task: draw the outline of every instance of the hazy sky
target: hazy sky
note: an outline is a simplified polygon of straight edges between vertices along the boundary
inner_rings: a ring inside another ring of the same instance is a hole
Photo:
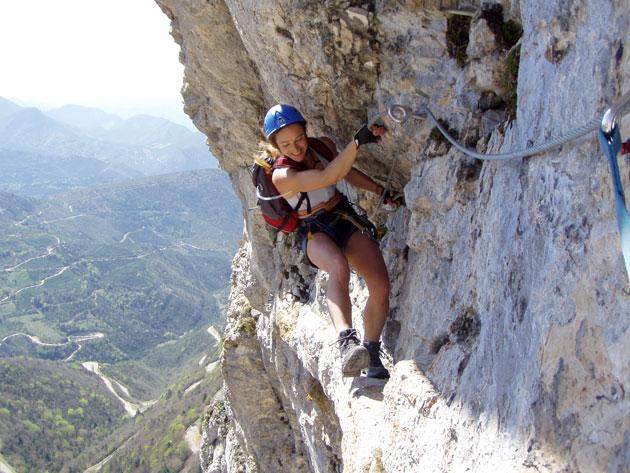
[[[180,93],[184,68],[178,61],[179,48],[169,34],[170,22],[153,0],[0,0],[0,11],[3,19],[0,31],[0,96],[28,105],[55,106],[71,103],[108,109],[181,109],[182,99]]]

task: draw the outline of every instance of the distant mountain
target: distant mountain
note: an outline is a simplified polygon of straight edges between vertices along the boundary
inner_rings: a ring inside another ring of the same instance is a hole
[[[89,131],[101,129],[108,130],[120,124],[123,120],[116,115],[107,113],[99,109],[90,107],[86,107],[78,105],[66,105],[61,107],[49,110],[44,113],[56,120],[76,127],[80,129]]]
[[[144,175],[154,175],[182,171],[209,168],[216,168],[216,162],[205,145],[203,135],[189,130],[179,125],[155,117],[141,116],[118,122],[103,112],[94,109],[73,106],[56,110],[53,114],[68,121],[61,121],[45,114],[36,108],[23,108],[4,100],[0,105],[0,137],[0,145],[4,150],[23,151],[49,157],[96,159],[114,166],[113,171],[123,175],[128,174],[127,170],[118,170],[122,165]],[[80,127],[75,124],[82,120],[89,124],[106,123],[113,127]]]
[[[25,108],[21,107],[13,113],[6,114],[0,118],[0,140],[4,148],[36,150],[48,145],[63,149],[76,148],[80,146],[84,139],[81,135],[68,126],[49,117],[36,108],[30,107]]]
[[[76,188],[95,186],[122,181],[143,176],[141,173],[122,164],[113,165],[101,160],[76,156],[58,156],[36,152],[9,150],[0,148],[0,187],[3,191],[31,197],[47,197]]]
[[[205,136],[198,132],[194,132],[181,125],[176,124],[168,120],[158,117],[143,114],[141,115],[136,115],[126,120],[122,121],[112,128],[107,135],[108,140],[141,146],[151,146],[157,143],[167,143],[171,145],[184,147],[196,144],[200,144],[204,146]]]
[[[166,119],[145,114],[139,114],[125,120],[115,115],[107,113],[99,109],[74,105],[68,105],[63,107],[47,111],[47,115],[61,122],[79,128],[93,137],[106,141],[125,144],[133,146],[146,147],[157,150],[166,148],[188,150],[202,154],[205,159],[209,152],[205,142],[205,136],[199,132],[192,131],[181,125],[172,122]]]
[[[14,113],[21,109],[22,107],[4,98],[0,97],[0,117],[7,115],[9,115]]]
[[[45,113],[0,98],[0,380],[0,471],[11,466],[17,472],[42,471],[78,471],[107,458],[102,471],[131,471],[134,465],[150,463],[152,471],[198,472],[199,459],[186,442],[198,430],[204,403],[222,385],[216,365],[219,347],[208,326],[222,330],[233,254],[242,232],[242,212],[226,174],[211,168],[217,166],[204,143],[205,136],[160,118],[140,114],[125,121],[99,110],[70,105]],[[91,369],[95,366],[113,383],[109,390]],[[129,419],[129,405],[149,409]]]
[[[45,155],[59,156],[63,157],[76,156],[98,159],[111,162],[124,159],[125,154],[131,151],[126,147],[116,144],[104,143],[82,134],[80,130],[53,119],[36,108],[20,108],[17,112],[0,117],[0,142],[4,149],[35,152]]]
[[[125,145],[104,143],[85,136],[79,130],[51,118],[35,108],[20,108],[16,112],[0,117],[0,165],[2,169],[0,176],[0,190],[35,197],[44,197],[76,187],[99,185],[141,176],[143,172],[128,166],[121,158],[127,155],[137,154],[138,150],[129,150]]]

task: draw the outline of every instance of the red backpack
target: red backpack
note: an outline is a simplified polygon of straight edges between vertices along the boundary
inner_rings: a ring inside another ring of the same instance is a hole
[[[275,168],[287,167],[300,171],[305,169],[304,165],[285,156],[274,159],[263,153],[261,156],[257,157],[251,171],[253,184],[256,190],[257,203],[261,210],[263,217],[268,224],[286,234],[290,234],[299,227],[300,221],[295,210],[300,207],[305,199],[309,200],[306,192],[301,192],[295,209],[285,200],[272,182],[272,173]],[[308,138],[309,146],[330,162],[333,158],[333,153],[327,145],[314,138]]]

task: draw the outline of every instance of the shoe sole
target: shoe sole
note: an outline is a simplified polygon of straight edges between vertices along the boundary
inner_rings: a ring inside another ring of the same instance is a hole
[[[369,352],[365,347],[359,346],[346,358],[342,365],[342,375],[345,377],[357,377],[361,375],[361,371],[369,367]]]
[[[386,368],[382,367],[376,367],[372,368],[369,368],[367,373],[367,377],[378,379],[389,379],[390,377],[389,371]]]

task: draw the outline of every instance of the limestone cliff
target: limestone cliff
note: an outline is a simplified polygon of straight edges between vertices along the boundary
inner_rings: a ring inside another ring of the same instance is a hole
[[[393,377],[387,383],[363,378],[341,379],[333,330],[325,309],[325,278],[303,265],[290,237],[274,243],[257,210],[247,169],[261,142],[260,121],[266,109],[277,102],[293,103],[307,116],[311,135],[327,135],[343,146],[359,126],[395,102],[416,109],[428,104],[469,147],[495,152],[524,148],[562,134],[596,116],[630,87],[629,0],[517,0],[465,5],[446,0],[349,1],[263,0],[155,0],[171,19],[185,68],[184,107],[227,172],[242,203],[247,232],[234,262],[231,302],[222,361],[226,389],[208,410],[202,460],[206,472],[358,472],[541,471],[622,472],[630,466],[629,351],[630,285],[624,271],[615,221],[610,179],[594,135],[543,155],[499,163],[472,161],[442,141],[429,120],[388,121],[389,132],[382,144],[362,153],[357,165],[382,183],[404,192],[407,206],[391,213],[377,208],[373,199],[350,191],[387,231],[381,243],[392,281],[391,313],[383,336]],[[357,327],[366,294],[363,282],[353,277],[351,285]],[[621,162],[624,181],[629,182],[628,161]]]

